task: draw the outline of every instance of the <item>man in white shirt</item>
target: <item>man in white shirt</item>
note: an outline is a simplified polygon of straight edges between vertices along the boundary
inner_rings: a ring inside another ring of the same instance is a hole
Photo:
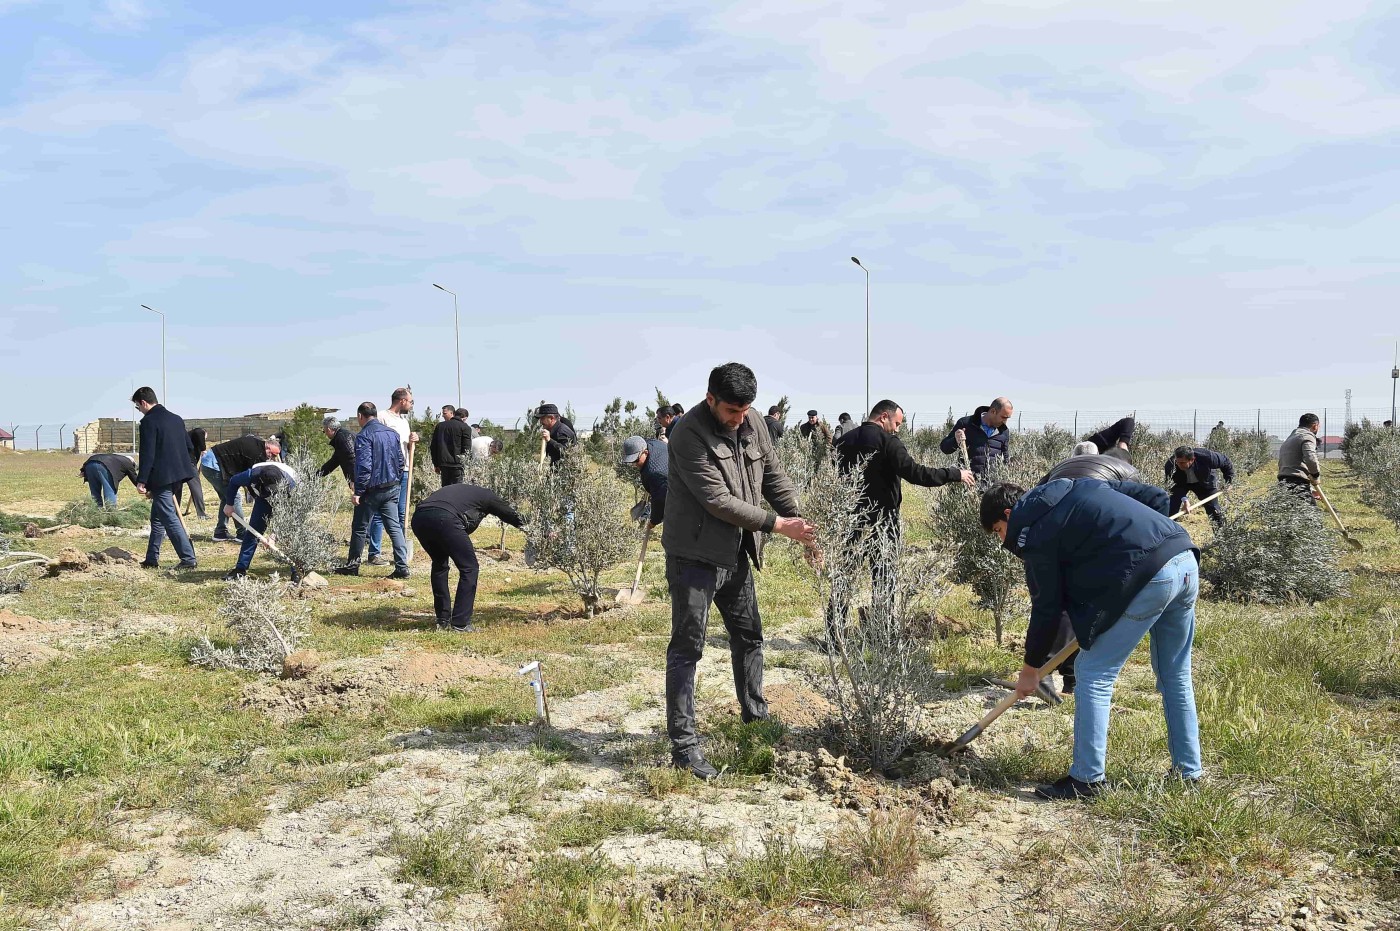
[[[410,417],[413,406],[413,396],[410,388],[400,387],[393,390],[390,407],[379,412],[378,420],[399,434],[404,461],[398,504],[401,526],[405,526],[412,468],[412,459],[409,446],[419,440],[418,434],[411,429]],[[376,516],[371,521],[369,528],[369,553],[367,562],[371,565],[388,565],[390,561],[384,558],[380,553],[383,531],[382,521]]]

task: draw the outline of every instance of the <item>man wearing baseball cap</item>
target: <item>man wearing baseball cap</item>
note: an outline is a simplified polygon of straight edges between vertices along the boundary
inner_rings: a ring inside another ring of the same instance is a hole
[[[650,499],[650,513],[648,529],[659,526],[664,520],[669,468],[668,444],[664,440],[648,439],[634,435],[624,441],[621,454],[621,462],[638,470],[640,480]]]

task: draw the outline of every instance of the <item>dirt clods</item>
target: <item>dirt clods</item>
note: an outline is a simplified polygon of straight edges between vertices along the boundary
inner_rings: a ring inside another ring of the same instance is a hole
[[[308,649],[294,651],[283,659],[281,679],[303,679],[320,667],[322,661],[320,656],[316,651]]]
[[[55,558],[48,563],[46,568],[49,576],[56,576],[64,572],[84,572],[90,568],[91,561],[88,555],[75,547],[66,547],[61,549]]]

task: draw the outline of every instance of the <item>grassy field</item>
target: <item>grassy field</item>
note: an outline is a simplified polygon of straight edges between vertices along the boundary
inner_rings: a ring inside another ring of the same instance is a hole
[[[775,928],[1073,928],[1400,927],[1400,546],[1393,527],[1362,506],[1346,467],[1330,461],[1324,471],[1335,502],[1366,548],[1349,556],[1351,595],[1319,605],[1251,606],[1201,601],[1195,671],[1208,782],[1194,792],[1166,782],[1165,728],[1143,649],[1120,683],[1110,741],[1111,792],[1090,806],[1037,804],[1026,790],[1067,770],[1072,708],[1021,703],[980,740],[962,766],[898,783],[828,764],[812,777],[793,760],[820,758],[823,658],[802,638],[816,631],[814,600],[785,558],[773,558],[759,581],[775,713],[787,726],[738,724],[718,620],[700,674],[701,723],[724,778],[706,787],[665,769],[660,684],[669,620],[658,551],[647,562],[648,603],[583,620],[562,576],[530,572],[519,560],[484,562],[473,636],[435,633],[424,561],[403,589],[366,574],[305,602],[321,667],[307,680],[283,683],[190,666],[188,648],[199,633],[222,636],[216,612],[235,548],[209,542],[212,521],[190,521],[201,568],[185,575],[112,568],[38,580],[24,593],[0,598],[0,643],[25,643],[31,660],[0,666],[0,928]],[[948,692],[929,711],[951,737],[999,696],[979,680],[1014,672],[1020,657],[992,640],[990,618],[957,589],[939,610],[959,623],[931,644]],[[50,516],[84,491],[73,455],[0,453],[0,512]],[[130,530],[67,530],[26,543],[43,552],[145,546]],[[554,730],[535,729],[532,693],[514,668],[536,658],[547,665]],[[496,529],[478,531],[478,547],[496,543]],[[629,567],[618,567],[609,584],[630,582]],[[1204,540],[1203,516],[1187,523]],[[259,554],[254,574],[275,568]]]

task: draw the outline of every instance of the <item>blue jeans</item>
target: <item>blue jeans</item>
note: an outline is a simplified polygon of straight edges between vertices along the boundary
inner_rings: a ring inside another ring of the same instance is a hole
[[[151,565],[158,563],[163,540],[168,534],[181,563],[193,563],[196,558],[192,543],[180,519],[174,495],[175,485],[147,486],[151,497],[151,525],[145,562]]]
[[[371,521],[377,518],[389,530],[396,571],[408,572],[407,546],[399,516],[398,502],[400,489],[393,484],[370,490],[360,496],[360,504],[355,507],[352,522],[352,534],[347,564],[358,565],[365,546]]]
[[[1191,676],[1191,659],[1199,581],[1198,566],[1193,552],[1178,554],[1151,579],[1129,605],[1120,619],[1077,656],[1076,669],[1074,743],[1070,776],[1087,783],[1104,780],[1111,699],[1119,673],[1133,651],[1150,630],[1150,659],[1162,697],[1173,771],[1191,780],[1202,775],[1197,715]]]
[[[411,473],[403,472],[398,493],[397,511],[400,527],[406,526]],[[371,520],[369,528],[369,557],[374,558],[380,555],[382,544],[383,523],[379,516],[375,515]]]
[[[95,503],[99,506],[117,507],[117,495],[110,472],[99,462],[92,462],[84,465],[84,475]]]
[[[214,536],[223,536],[227,534],[227,522],[229,518],[223,513],[223,507],[232,504],[239,519],[244,517],[238,495],[235,493],[230,501],[227,485],[220,471],[202,466],[200,471],[214,489],[219,500],[219,504],[214,532]],[[235,525],[235,535],[241,531],[241,527]]]
[[[271,509],[268,503],[263,499],[255,496],[252,511],[248,523],[251,528],[265,535],[271,514]],[[252,533],[245,533],[234,571],[246,572],[256,552],[259,542]]]

